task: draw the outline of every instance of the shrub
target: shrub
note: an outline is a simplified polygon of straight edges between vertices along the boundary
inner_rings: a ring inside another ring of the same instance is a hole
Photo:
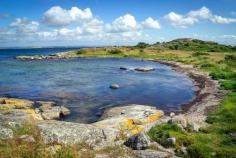
[[[115,55],[116,54],[123,54],[123,51],[119,49],[111,49],[113,50],[109,50],[108,53],[111,54]]]
[[[77,51],[76,52],[77,55],[85,54],[86,52],[87,51],[83,49],[81,49]]]
[[[149,46],[149,44],[143,42],[139,42],[135,47],[144,49],[145,48]]]

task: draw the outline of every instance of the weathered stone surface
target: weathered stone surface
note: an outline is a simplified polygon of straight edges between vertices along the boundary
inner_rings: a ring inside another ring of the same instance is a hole
[[[139,158],[177,158],[174,154],[167,152],[154,150],[148,149],[146,150],[138,150],[134,151],[135,155]]]
[[[148,137],[143,133],[139,133],[141,134],[134,135],[129,138],[124,144],[129,147],[135,150],[143,150],[148,148],[150,141]]]
[[[8,139],[13,138],[13,131],[11,129],[4,127],[0,125],[0,139]]]
[[[189,122],[188,125],[188,126],[190,129],[191,130],[195,132],[198,132],[200,128],[200,127],[197,123],[193,122]]]
[[[34,143],[35,141],[34,137],[30,135],[23,135],[18,138],[21,139],[23,141],[30,143]]]
[[[149,67],[142,67],[138,68],[135,68],[136,71],[144,72],[153,71],[155,70],[155,68]]]
[[[45,107],[40,110],[42,118],[45,120],[50,120],[63,118],[65,116],[70,114],[70,110],[62,106],[53,106],[55,107],[51,107],[45,108]]]
[[[117,84],[113,84],[109,86],[111,87],[109,88],[114,89],[119,89],[121,87]]]
[[[182,128],[186,128],[187,126],[187,121],[184,115],[180,114],[181,115],[177,115],[171,118],[170,123],[174,123],[178,125]]]
[[[119,135],[126,135],[129,137],[147,130],[152,126],[162,117],[164,113],[162,111],[158,110],[154,107],[142,105],[130,104],[130,105],[118,107],[111,108],[106,110],[105,111],[102,117],[103,120],[97,122],[92,125],[94,125],[104,130],[105,134],[107,135],[109,139],[116,139],[122,136]]]
[[[105,139],[106,137],[104,134],[103,130],[95,127],[91,125],[85,124],[74,123],[61,121],[43,121],[37,125],[40,131],[42,137],[45,143],[56,143],[54,142],[65,144],[70,144],[83,143],[94,144]]]

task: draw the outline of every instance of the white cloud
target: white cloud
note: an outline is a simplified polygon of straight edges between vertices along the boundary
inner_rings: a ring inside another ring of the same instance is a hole
[[[77,7],[73,7],[69,10],[64,9],[59,6],[55,6],[53,7],[52,7],[44,13],[43,17],[43,21],[47,23],[48,25],[55,26],[65,26],[70,24],[74,22],[83,22],[84,20],[88,20],[93,18],[93,15],[90,9],[88,8],[81,10],[81,9]]]
[[[159,29],[161,28],[160,24],[158,20],[154,20],[153,18],[149,17],[144,21],[143,20],[142,25],[144,28]]]
[[[164,20],[165,19],[172,25],[176,27],[185,28],[186,28],[195,24],[201,21],[201,20],[205,20],[210,21],[214,23],[223,24],[227,24],[236,22],[236,19],[232,18],[228,18],[216,15],[214,15],[210,9],[204,6],[203,7],[197,10],[195,10],[191,11],[184,15],[175,13],[176,12],[171,12],[164,16]]]
[[[39,23],[35,21],[30,21],[25,18],[18,18],[14,20],[9,26],[13,28],[19,33],[33,33],[38,31]]]
[[[198,19],[190,17],[186,17],[182,15],[178,14],[174,12],[170,12],[170,13],[163,17],[169,22],[170,22],[170,24],[176,27],[185,28],[186,28],[196,23],[197,21],[198,23]]]
[[[106,26],[109,31],[112,32],[124,32],[133,31],[138,29],[138,24],[134,16],[130,15],[131,14],[127,14],[123,16],[121,16],[113,21],[112,24],[109,24]]]

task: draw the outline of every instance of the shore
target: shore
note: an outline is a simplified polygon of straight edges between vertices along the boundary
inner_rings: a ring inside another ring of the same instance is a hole
[[[109,146],[122,145],[128,138],[143,132],[147,132],[152,127],[157,124],[169,122],[171,119],[185,128],[190,124],[193,125],[194,130],[198,131],[198,129],[207,125],[205,121],[207,116],[208,111],[214,109],[226,95],[224,91],[219,90],[219,83],[211,78],[207,73],[200,72],[191,65],[186,65],[181,63],[169,61],[150,59],[150,61],[156,62],[170,66],[174,70],[190,77],[193,81],[196,88],[196,96],[188,103],[182,106],[182,110],[177,112],[164,114],[163,111],[159,110],[154,107],[141,105],[125,105],[116,107],[112,107],[105,110],[100,121],[90,124],[73,123],[55,120],[56,119],[60,118],[61,111],[56,108],[56,117],[50,117],[50,119],[44,119],[42,113],[38,116],[37,110],[32,107],[26,110],[27,116],[25,121],[29,120],[28,114],[32,116],[36,122],[36,126],[40,131],[41,136],[46,144],[50,144],[54,142],[61,144],[73,144],[85,142],[93,146],[94,150],[100,149]],[[18,116],[20,113],[15,108],[8,112],[10,117],[15,117],[15,119],[11,118],[10,122],[18,121],[20,120]],[[174,155],[173,151],[162,149],[169,157]],[[4,116],[0,114],[0,120],[7,118],[5,111]],[[55,112],[45,110],[47,115]],[[47,57],[45,57],[36,60],[42,60],[47,59]],[[10,115],[12,111],[17,114]],[[58,59],[65,59],[64,55],[62,58],[55,58]],[[28,58],[26,59],[35,60],[32,58]],[[70,113],[66,111],[67,114]]]

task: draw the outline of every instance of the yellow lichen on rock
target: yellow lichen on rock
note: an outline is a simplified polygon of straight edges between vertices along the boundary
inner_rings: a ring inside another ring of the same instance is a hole
[[[20,99],[14,99],[4,98],[0,98],[0,110],[15,109],[23,109],[32,108],[33,102],[31,101]]]
[[[137,134],[143,131],[144,131],[144,127],[142,127],[141,123],[140,125],[141,121],[139,121],[132,119],[127,119],[124,124],[124,129],[128,131],[129,131],[130,134],[133,135]],[[139,122],[138,123],[138,124],[135,123]]]
[[[162,115],[163,117],[163,112],[157,112],[153,114],[152,114],[147,117],[148,122],[151,123],[157,121]]]
[[[42,120],[44,119],[40,116],[42,115],[37,114],[34,109],[18,109],[23,112],[31,115],[33,119],[38,120]]]

